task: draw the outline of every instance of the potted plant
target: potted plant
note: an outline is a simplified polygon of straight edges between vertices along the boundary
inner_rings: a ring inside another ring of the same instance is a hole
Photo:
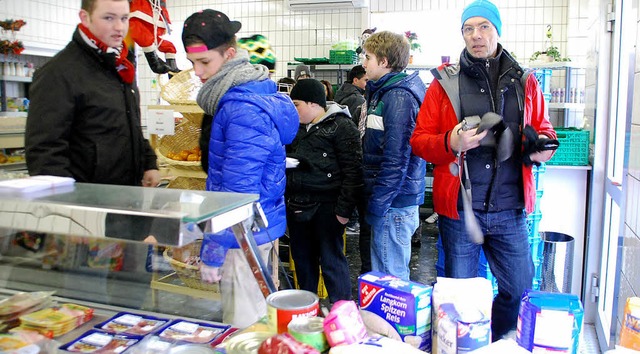
[[[547,25],[547,31],[546,36],[549,41],[549,46],[546,50],[542,51],[538,51],[534,52],[530,59],[531,62],[538,61],[554,62],[555,61],[570,61],[571,59],[566,57],[562,57],[558,47],[554,46],[552,36],[551,25]]]
[[[407,31],[406,30],[405,35],[408,40],[410,44],[410,48],[411,52],[416,50],[421,52],[421,45],[417,42],[418,38],[417,34],[415,32]]]
[[[419,42],[418,44],[418,37],[416,33],[411,31],[407,31],[404,33],[406,38],[407,38],[410,45],[410,50],[411,52],[416,51],[416,50],[421,52],[421,46]],[[409,59],[409,63],[413,63],[413,54],[411,54]]]

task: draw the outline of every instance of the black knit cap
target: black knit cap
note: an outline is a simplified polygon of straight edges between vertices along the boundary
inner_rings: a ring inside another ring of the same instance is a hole
[[[194,13],[185,20],[182,35],[182,40],[184,45],[186,38],[192,35],[200,37],[209,50],[216,48],[230,40],[241,28],[241,23],[237,21],[232,21],[222,12],[210,9],[206,9],[198,12]]]
[[[326,108],[326,99],[325,88],[323,84],[318,80],[309,78],[300,80],[294,85],[290,93],[290,98],[293,100],[298,100],[306,102],[312,102]]]

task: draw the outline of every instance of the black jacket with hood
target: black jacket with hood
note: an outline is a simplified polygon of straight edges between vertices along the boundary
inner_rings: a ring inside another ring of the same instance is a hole
[[[339,89],[336,93],[334,100],[336,103],[347,106],[351,115],[351,117],[357,126],[360,116],[362,106],[365,101],[364,95],[364,91],[351,83],[344,83]]]
[[[298,159],[300,163],[297,168],[287,168],[287,176],[286,197],[288,201],[294,201],[298,203],[329,202],[335,202],[335,214],[349,219],[361,196],[363,188],[362,151],[359,132],[356,126],[349,118],[347,108],[329,102],[326,113],[321,120],[314,124],[300,125],[295,139],[287,148],[287,156]]]

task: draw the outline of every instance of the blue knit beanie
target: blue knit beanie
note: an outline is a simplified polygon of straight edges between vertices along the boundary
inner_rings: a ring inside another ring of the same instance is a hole
[[[501,36],[501,28],[502,24],[499,11],[497,7],[491,2],[487,0],[476,0],[471,3],[463,10],[462,17],[462,26],[469,18],[476,17],[481,17],[485,18],[494,25],[496,29],[499,36]]]

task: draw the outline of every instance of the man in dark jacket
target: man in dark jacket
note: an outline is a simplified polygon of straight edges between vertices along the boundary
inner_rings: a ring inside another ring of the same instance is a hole
[[[385,31],[373,34],[364,44],[365,58],[363,65],[370,80],[367,84],[367,116],[358,126],[364,130],[363,145],[363,158],[365,185],[365,194],[368,199],[365,221],[371,226],[371,253],[372,269],[409,280],[409,263],[411,251],[411,238],[419,224],[419,206],[424,200],[426,165],[425,161],[413,153],[409,141],[414,129],[417,115],[425,93],[426,87],[415,72],[410,75],[402,72],[408,64],[409,56],[409,44],[405,36]]]
[[[299,160],[298,167],[287,169],[287,184],[286,188],[287,208],[287,222],[289,230],[291,251],[295,265],[297,277],[301,288],[315,293],[318,287],[319,275],[319,266],[321,266],[330,301],[351,300],[350,280],[347,259],[343,252],[344,245],[343,234],[347,223],[359,199],[363,184],[362,173],[362,157],[359,133],[354,123],[350,120],[347,109],[334,103],[327,104],[323,84],[314,79],[299,80],[293,88],[290,95],[299,113],[300,125],[295,139],[287,148],[287,157]]]
[[[160,180],[156,162],[156,155],[143,135],[140,120],[139,93],[134,81],[136,69],[127,57],[127,47],[122,43],[128,29],[129,5],[128,0],[83,0],[79,23],[70,43],[44,66],[36,71],[30,91],[31,102],[27,122],[25,139],[27,165],[30,175],[52,175],[73,177],[80,182],[156,187]]]
[[[362,106],[365,101],[364,94],[365,87],[368,80],[365,69],[360,65],[356,65],[348,72],[348,81],[341,86],[336,93],[334,100],[336,103],[347,106],[352,118],[357,125],[359,120]]]

